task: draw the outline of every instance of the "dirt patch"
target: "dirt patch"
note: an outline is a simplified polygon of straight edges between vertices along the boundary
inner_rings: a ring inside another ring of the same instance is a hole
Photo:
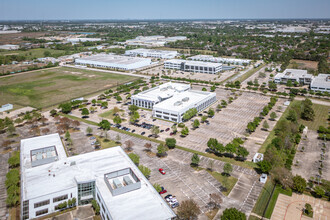
[[[313,61],[303,60],[294,59],[290,61],[290,66],[289,66],[290,68],[305,69],[311,69],[316,70],[318,65],[318,62],[317,61]]]

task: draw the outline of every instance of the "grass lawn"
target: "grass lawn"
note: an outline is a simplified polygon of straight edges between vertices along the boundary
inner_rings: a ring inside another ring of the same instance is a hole
[[[60,68],[45,69],[7,77],[1,78],[0,85],[0,95],[1,93],[0,105],[8,103],[17,104],[23,106],[30,106],[40,108],[50,107],[75,98],[90,95],[102,91],[117,85],[138,79],[139,78],[130,76],[111,73],[65,67],[58,67]]]
[[[59,50],[42,48],[38,48],[36,49],[32,49],[25,51],[17,50],[19,51],[6,51],[0,52],[0,56],[13,55],[23,55],[29,60],[37,58],[45,57],[44,55],[45,51],[49,51],[51,54],[51,56],[61,56],[65,55],[65,51],[63,50]]]
[[[298,122],[308,127],[308,129],[314,130],[318,130],[319,126],[322,126],[327,127],[328,112],[330,111],[330,107],[328,106],[317,104],[313,104],[313,108],[315,113],[315,117],[314,121],[307,121],[300,119]],[[300,104],[302,102],[300,101],[293,101]]]
[[[113,147],[118,146],[122,145],[120,144],[119,144],[114,141],[109,139],[110,140],[104,140],[106,139],[102,137],[102,138],[98,136],[97,139],[100,143],[101,144],[101,148],[99,149],[104,149]]]
[[[261,220],[261,219],[255,216],[251,215],[250,215],[248,219],[249,220]]]
[[[110,110],[103,113],[99,114],[100,117],[108,119],[113,120],[114,116],[115,118],[113,111],[113,109]],[[124,110],[120,110],[120,112],[124,112]]]
[[[260,67],[254,68],[252,69],[247,72],[235,80],[235,81],[239,81],[242,82],[251,76],[265,66],[267,64],[263,64],[259,66]]]
[[[230,177],[221,174],[217,172],[213,172],[207,171],[216,179],[226,188],[227,188],[227,191],[221,192],[226,196],[228,196],[232,189],[235,185],[238,179],[232,176],[228,176]]]

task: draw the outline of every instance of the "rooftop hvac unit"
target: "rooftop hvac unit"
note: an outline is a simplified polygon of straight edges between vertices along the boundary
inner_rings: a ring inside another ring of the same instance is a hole
[[[119,188],[123,187],[122,183],[117,179],[113,179],[113,183],[115,187],[115,188]]]
[[[184,102],[185,102],[189,101],[189,97],[186,97],[181,100]]]
[[[178,106],[182,104],[182,102],[180,101],[178,101],[174,103],[174,106]]]
[[[123,179],[126,185],[134,184],[133,183],[133,182],[128,176],[124,176]]]

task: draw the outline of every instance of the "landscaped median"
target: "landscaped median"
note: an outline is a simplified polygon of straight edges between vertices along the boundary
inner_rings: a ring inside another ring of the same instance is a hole
[[[250,161],[243,161],[245,162],[235,160],[231,158],[225,157],[220,157],[213,155],[215,154],[206,153],[194,150],[184,147],[180,146],[176,146],[176,148],[185,151],[193,153],[197,153],[198,155],[222,161],[228,163],[246,168],[253,169],[257,167],[258,166],[254,163]],[[165,144],[165,142],[157,139],[148,137],[134,133],[133,133],[119,129],[115,127],[111,127],[111,130],[115,131],[139,138],[161,144]],[[59,115],[70,118],[71,119],[80,121],[91,125],[98,126],[98,123],[84,119],[74,116],[61,113],[59,113]]]

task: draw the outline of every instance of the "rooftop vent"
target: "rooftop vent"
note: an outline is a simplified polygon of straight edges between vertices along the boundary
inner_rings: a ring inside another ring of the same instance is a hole
[[[174,106],[178,106],[182,104],[182,102],[180,101],[178,101],[174,103]]]
[[[182,102],[185,102],[189,101],[189,97],[186,97],[182,99]]]
[[[70,164],[70,166],[76,165],[76,162],[74,161],[73,160]]]

